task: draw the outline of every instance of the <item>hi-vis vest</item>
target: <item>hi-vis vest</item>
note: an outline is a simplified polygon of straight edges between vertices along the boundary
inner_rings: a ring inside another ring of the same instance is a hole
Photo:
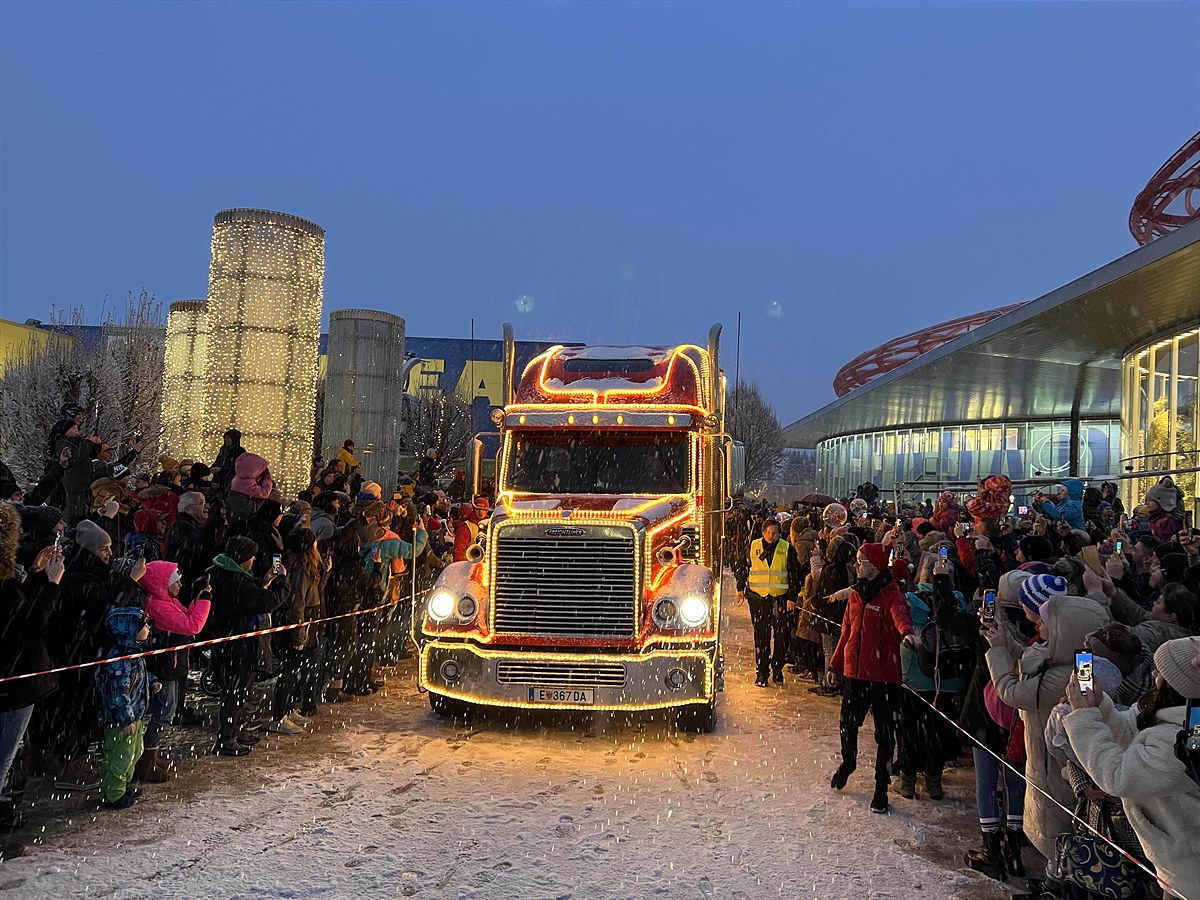
[[[788,544],[780,538],[776,543],[770,566],[763,558],[764,554],[763,540],[759,537],[750,544],[750,572],[746,588],[763,597],[777,597],[786,594],[788,590]]]

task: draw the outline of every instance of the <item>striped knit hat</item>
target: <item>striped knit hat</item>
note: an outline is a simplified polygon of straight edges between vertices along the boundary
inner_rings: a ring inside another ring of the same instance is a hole
[[[1068,592],[1067,582],[1063,577],[1055,575],[1036,575],[1026,579],[1020,586],[1018,592],[1018,598],[1023,607],[1039,617],[1041,608],[1048,601],[1056,597],[1067,596]]]

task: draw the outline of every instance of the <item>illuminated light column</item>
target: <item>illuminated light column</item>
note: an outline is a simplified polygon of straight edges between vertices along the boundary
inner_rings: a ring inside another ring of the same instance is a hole
[[[400,380],[404,364],[405,320],[399,316],[379,311],[352,309],[330,313],[323,425],[324,450],[331,460],[347,438],[356,442],[355,457],[362,465],[364,477],[383,486],[388,495],[397,483],[401,447],[404,386]]]
[[[243,447],[266,458],[279,489],[286,496],[293,496],[307,486],[313,453],[324,264],[324,229],[310,221],[284,213],[253,209],[233,209],[218,213],[214,219],[208,305],[208,337],[204,380],[205,392],[204,449],[206,458],[214,459],[227,429],[241,430]]]
[[[164,363],[163,432],[162,448],[177,458],[191,457],[199,453],[203,442],[204,373],[207,339],[207,305],[205,300],[182,300],[170,304],[168,312]]]

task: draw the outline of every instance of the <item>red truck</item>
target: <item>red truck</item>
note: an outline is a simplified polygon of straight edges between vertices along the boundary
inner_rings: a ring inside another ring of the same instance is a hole
[[[567,710],[673,710],[679,728],[707,732],[713,729],[716,695],[721,688],[720,617],[723,512],[744,481],[744,451],[724,433],[724,379],[719,367],[719,324],[711,328],[707,347],[553,347],[531,361],[519,378],[514,378],[512,328],[504,326],[504,406],[492,411],[500,432],[495,509],[468,561],[449,564],[418,607],[419,681],[436,712],[457,716],[474,705]]]

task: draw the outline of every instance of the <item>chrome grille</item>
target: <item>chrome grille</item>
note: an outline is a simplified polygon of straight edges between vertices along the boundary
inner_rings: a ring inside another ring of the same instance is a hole
[[[625,537],[591,535],[571,537],[544,536],[542,529],[522,528],[503,529],[497,537],[494,573],[494,624],[496,632],[546,635],[628,637],[635,635],[635,602],[637,587],[633,533]]]
[[[499,661],[497,668],[497,681],[502,684],[515,684],[557,687],[591,686],[602,687],[623,687],[625,683],[625,669],[622,664],[610,663],[585,663],[537,660],[528,662],[520,661]]]

